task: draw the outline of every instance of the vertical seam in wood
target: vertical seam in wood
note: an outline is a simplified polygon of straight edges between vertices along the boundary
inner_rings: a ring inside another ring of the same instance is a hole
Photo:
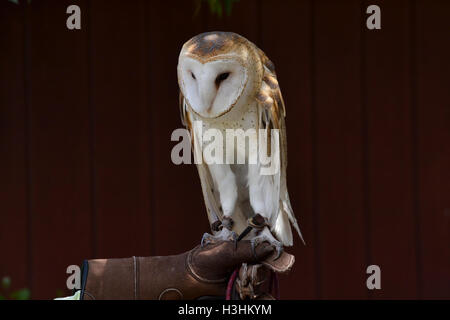
[[[20,2],[23,7],[24,31],[24,91],[25,113],[25,155],[26,177],[26,188],[27,214],[27,280],[30,291],[33,292],[33,249],[32,242],[33,230],[32,207],[32,199],[31,195],[32,189],[31,146],[31,25],[31,18],[29,6],[32,6],[26,2]]]
[[[91,0],[87,0],[87,45],[88,67],[88,98],[89,120],[89,163],[90,185],[90,191],[91,235],[92,256],[97,257],[98,252],[97,221],[96,198],[96,177],[95,154],[95,109],[93,101],[93,65],[92,61],[93,57],[92,26],[91,14],[92,10]]]
[[[364,25],[365,11],[366,4],[363,0],[360,7],[360,25],[361,29],[360,36],[360,96],[362,123],[362,164],[363,186],[363,208],[365,251],[365,256],[366,266],[370,265],[372,258],[371,246],[370,203],[370,190],[369,163],[370,159],[369,154],[369,137],[368,122],[369,124],[367,101],[367,83],[366,79],[367,75],[366,42],[366,29]],[[368,289],[367,296],[369,299],[373,297],[373,292]],[[364,275],[365,270],[362,270]]]
[[[409,4],[409,24],[410,33],[409,37],[410,47],[410,91],[412,138],[412,160],[413,164],[412,169],[412,178],[413,210],[415,230],[416,266],[416,275],[418,298],[423,298],[422,268],[420,233],[420,202],[419,169],[418,146],[418,139],[419,131],[418,124],[417,87],[417,20],[416,18],[417,12],[416,8],[417,4],[416,0],[412,0]]]
[[[318,195],[318,163],[317,140],[317,121],[316,98],[316,70],[315,47],[315,11],[314,0],[310,0],[311,34],[310,44],[311,62],[310,72],[311,82],[311,115],[312,159],[312,212],[313,220],[314,242],[315,247],[314,252],[316,271],[316,294],[318,299],[322,298],[322,271],[320,261],[320,250],[319,227],[319,219],[318,214],[319,210]]]
[[[146,77],[148,77],[146,86],[147,88],[147,98],[146,105],[148,109],[148,133],[149,137],[148,141],[149,155],[148,163],[149,167],[149,205],[150,234],[149,240],[150,242],[150,255],[155,255],[156,251],[155,242],[155,217],[156,215],[154,202],[155,192],[155,183],[152,179],[153,175],[154,159],[151,155],[153,154],[154,146],[153,135],[154,137],[154,127],[152,109],[150,104],[152,93],[152,81],[150,77],[152,71],[150,61],[152,61],[152,49],[150,46],[150,18],[149,14],[150,10],[149,2],[145,1],[144,9],[145,11],[145,26],[144,24],[145,33],[147,57],[146,66]]]

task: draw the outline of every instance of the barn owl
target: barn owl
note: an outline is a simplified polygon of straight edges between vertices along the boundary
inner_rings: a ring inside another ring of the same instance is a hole
[[[221,223],[222,229],[213,231],[214,235],[205,234],[202,241],[216,239],[236,239],[237,233],[241,233],[248,227],[249,219],[256,215],[264,218],[263,227],[252,231],[245,236],[255,246],[264,241],[268,242],[280,253],[284,246],[292,246],[293,242],[291,223],[303,241],[301,233],[290,203],[286,181],[287,152],[286,148],[285,109],[273,64],[258,47],[240,35],[229,32],[209,32],[195,36],[184,44],[179,56],[177,71],[180,91],[180,111],[183,124],[190,130],[194,154],[202,158],[205,144],[199,137],[196,127],[203,130],[214,129],[226,134],[227,129],[260,130],[278,129],[277,144],[275,159],[279,161],[279,170],[273,174],[261,174],[262,165],[259,158],[255,163],[208,163],[196,161],[209,221],[212,226]],[[237,143],[235,152],[248,160],[251,152]],[[269,134],[267,139],[263,141],[258,134],[258,143],[270,144],[268,151],[274,145]],[[193,125],[201,122],[201,126]]]

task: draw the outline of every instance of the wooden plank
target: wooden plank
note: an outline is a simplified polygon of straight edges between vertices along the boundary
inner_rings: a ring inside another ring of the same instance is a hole
[[[179,114],[178,101],[177,63],[179,53],[183,44],[192,37],[203,31],[201,27],[202,20],[201,16],[194,17],[194,6],[190,1],[177,2],[176,6],[166,1],[154,1],[147,7],[148,37],[150,52],[148,58],[150,62],[149,71],[148,103],[150,108],[151,134],[151,162],[154,164],[151,169],[152,184],[153,236],[154,241],[153,254],[159,255],[176,254],[190,249],[199,244],[203,233],[210,230],[206,215],[200,183],[195,165],[174,165],[171,160],[171,151],[176,142],[170,142],[172,131],[182,126]]]
[[[25,48],[24,8],[11,2],[0,1],[0,29],[2,33],[0,40],[0,171],[0,214],[1,218],[0,227],[0,279],[8,275],[12,281],[12,290],[30,286],[28,281],[29,267],[28,235],[27,184],[27,167],[26,154],[27,150],[26,131],[25,72],[24,62],[25,58],[24,52]]]
[[[96,257],[112,257],[116,258],[143,255],[150,255],[152,227],[150,212],[150,201],[149,168],[152,163],[149,160],[149,124],[146,97],[146,66],[149,61],[145,44],[145,14],[143,1],[126,2],[118,1],[91,1],[89,15],[90,13],[91,80],[93,135],[94,197],[96,236]]]
[[[318,218],[319,234],[318,240],[313,250],[319,250],[320,258],[319,268],[321,285],[319,296],[323,298],[367,298],[367,290],[365,285],[366,251],[364,232],[365,226],[363,207],[363,166],[362,111],[360,103],[360,45],[361,15],[359,1],[338,2],[334,1],[313,2],[314,28],[314,91],[313,104],[314,108],[313,123],[316,165],[315,174],[317,179],[315,187],[316,196],[314,206]]]
[[[450,12],[450,3],[446,1],[417,1],[417,5],[413,12],[415,20],[413,26],[417,35],[417,39],[413,48],[416,52],[415,61],[416,68],[412,85],[414,97],[417,101],[415,108],[414,120],[417,127],[416,136],[416,145],[418,194],[418,218],[420,237],[420,266],[422,273],[421,282],[422,298],[450,298],[450,199],[449,195],[450,185],[450,82],[449,78],[450,70],[449,57],[450,53],[448,13]]]
[[[294,247],[285,249],[296,256],[296,262],[293,270],[288,276],[280,278],[281,297],[285,299],[311,299],[317,297],[316,259],[318,252],[314,251],[315,243],[315,236],[314,220],[312,208],[313,164],[312,150],[311,70],[311,9],[309,1],[263,1],[261,12],[261,48],[275,64],[278,79],[286,106],[287,117],[288,155],[288,185],[291,202],[307,245],[303,246],[299,238],[294,234]],[[292,29],[296,30],[295,39],[292,38]]]
[[[409,0],[396,2],[384,1],[377,3],[382,9],[382,30],[369,30],[364,28],[364,42],[365,65],[363,82],[364,90],[363,103],[366,109],[367,137],[366,143],[367,149],[368,188],[367,192],[370,233],[370,263],[381,267],[382,280],[381,289],[372,291],[373,297],[384,299],[405,299],[417,297],[417,278],[415,244],[415,222],[413,210],[413,177],[412,134],[410,88],[410,40]],[[367,1],[363,7],[364,14],[369,3]]]
[[[88,71],[87,40],[86,25],[82,23],[82,30],[71,31],[66,28],[66,7],[74,3],[80,4],[82,11],[86,6],[85,2],[61,1],[32,1],[30,10],[31,20],[31,54],[30,129],[31,198],[32,222],[32,298],[45,299],[56,297],[58,291],[69,292],[66,288],[66,268],[70,265],[79,263],[91,255],[89,149]]]

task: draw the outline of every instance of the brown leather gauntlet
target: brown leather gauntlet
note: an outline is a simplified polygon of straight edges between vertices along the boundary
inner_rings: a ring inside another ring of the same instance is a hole
[[[85,278],[82,282],[82,289],[81,298],[86,300],[99,299],[160,299],[164,300],[183,299],[195,299],[205,296],[211,296],[224,297],[228,278],[233,271],[243,263],[253,263],[262,260],[272,252],[272,248],[265,243],[260,244],[253,253],[249,241],[244,240],[237,243],[237,248],[232,241],[224,241],[208,244],[203,248],[199,246],[185,253],[171,256],[137,257],[118,259],[104,259],[88,260],[84,267]]]

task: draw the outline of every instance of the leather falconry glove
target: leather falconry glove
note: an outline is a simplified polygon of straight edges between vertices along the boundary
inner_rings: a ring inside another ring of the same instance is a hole
[[[173,300],[178,299],[188,300],[214,296],[222,299],[225,295],[228,280],[232,272],[243,263],[254,263],[264,260],[274,249],[266,243],[260,243],[253,252],[250,241],[242,240],[237,243],[230,241],[219,241],[205,245],[204,247],[198,246],[187,252],[177,255],[170,256],[136,257],[117,259],[106,259],[86,260],[83,264],[81,298],[85,300],[102,299],[122,299],[126,300],[147,299]]]

